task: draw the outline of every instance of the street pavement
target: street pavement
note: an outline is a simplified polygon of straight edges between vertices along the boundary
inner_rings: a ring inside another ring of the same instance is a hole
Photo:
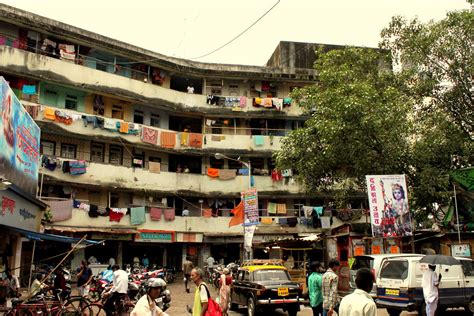
[[[171,306],[166,312],[171,316],[187,316],[191,315],[186,312],[186,306],[187,304],[192,306],[193,302],[195,286],[191,284],[191,293],[186,293],[184,289],[184,282],[182,282],[182,278],[177,278],[177,282],[168,285],[167,287],[171,292],[172,299]],[[302,306],[298,316],[312,316],[312,311],[310,307]],[[443,315],[450,316],[457,316],[466,315],[463,311],[459,310],[457,311],[448,311]],[[243,308],[238,311],[233,311],[229,312],[229,316],[239,316],[247,314],[245,308]],[[377,316],[389,316],[385,309],[378,309]],[[215,289],[213,286],[209,286],[212,298],[216,298],[217,294]],[[278,309],[273,315],[279,316],[280,315],[286,315],[288,314]],[[416,311],[412,313],[404,312],[403,311],[402,316],[417,315]],[[268,314],[263,316],[269,316]]]

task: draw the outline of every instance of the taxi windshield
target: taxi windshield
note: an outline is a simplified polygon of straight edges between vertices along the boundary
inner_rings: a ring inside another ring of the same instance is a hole
[[[270,269],[266,270],[258,270],[254,272],[254,277],[255,281],[289,281],[290,279],[287,271],[285,270],[273,270]]]

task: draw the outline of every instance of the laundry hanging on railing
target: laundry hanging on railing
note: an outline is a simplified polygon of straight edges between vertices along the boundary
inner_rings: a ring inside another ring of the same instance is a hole
[[[141,137],[142,142],[151,144],[156,145],[158,144],[159,132],[157,129],[152,128],[144,126],[142,126]]]
[[[175,209],[173,208],[165,208],[163,209],[164,217],[165,221],[171,221],[175,219]]]
[[[144,223],[145,223],[145,207],[132,207],[134,208],[130,208],[131,221],[131,225],[140,225]]]
[[[49,205],[52,215],[51,221],[54,222],[67,220],[72,218],[73,199],[68,199],[70,200],[62,201],[44,200],[42,201]]]
[[[86,161],[84,160],[78,160],[76,161],[70,161],[69,164],[70,174],[73,175],[78,175],[85,174],[87,170],[86,163]]]
[[[112,222],[120,222],[120,221],[125,214],[127,213],[127,209],[125,208],[110,208],[109,213],[109,220]]]
[[[151,220],[155,221],[159,221],[161,220],[162,212],[162,208],[159,208],[154,207],[150,208],[150,216]]]
[[[60,51],[60,59],[65,61],[74,63],[75,61],[75,49],[74,45],[63,44],[59,44],[58,47]]]
[[[202,148],[203,142],[203,135],[199,133],[190,133],[189,136],[189,146],[195,148]]]
[[[161,146],[165,148],[175,148],[176,142],[176,133],[172,132],[161,131]]]
[[[237,169],[218,169],[218,176],[220,180],[230,180],[236,178]]]

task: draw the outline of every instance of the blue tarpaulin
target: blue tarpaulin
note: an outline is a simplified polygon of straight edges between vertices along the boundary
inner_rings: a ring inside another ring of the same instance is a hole
[[[34,232],[18,228],[11,227],[7,226],[1,225],[0,226],[8,228],[21,234],[27,238],[32,240],[43,241],[47,241],[45,240],[52,241],[70,243],[77,243],[82,239],[78,238],[70,237],[59,235],[43,233]],[[94,241],[85,239],[82,243],[91,245],[92,244],[101,244],[101,241]]]

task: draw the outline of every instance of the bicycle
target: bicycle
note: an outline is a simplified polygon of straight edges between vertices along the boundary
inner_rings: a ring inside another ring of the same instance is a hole
[[[113,315],[118,316],[129,315],[135,306],[135,302],[131,301],[127,294],[122,295],[118,303],[119,304],[115,304],[115,309]],[[99,316],[106,316],[106,313],[103,307],[106,300],[103,296],[101,302],[96,302],[90,303],[85,307],[90,313],[90,315]]]
[[[12,300],[12,308],[5,313],[8,316],[46,315],[57,316],[65,314],[70,315],[93,315],[90,313],[84,313],[85,309],[80,308],[81,304],[85,299],[81,297],[73,297],[63,302],[59,294],[56,296],[48,296],[44,294],[39,294],[34,298],[25,302],[21,300],[17,299]]]

